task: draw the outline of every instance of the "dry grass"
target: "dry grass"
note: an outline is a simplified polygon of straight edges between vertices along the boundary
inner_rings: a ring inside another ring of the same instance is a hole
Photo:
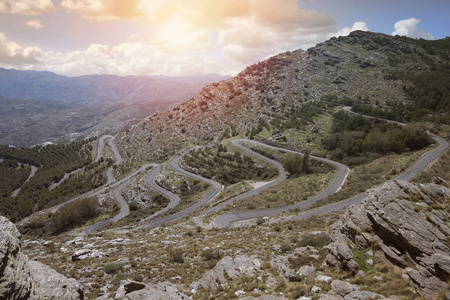
[[[312,174],[286,180],[261,192],[257,196],[250,197],[234,203],[232,210],[245,210],[266,208],[277,207],[281,207],[303,201],[318,194],[322,190],[326,187],[334,176],[334,172],[330,172],[325,174]]]
[[[433,182],[435,177],[441,178],[445,181],[439,184],[444,185],[442,186],[450,187],[450,151],[448,150],[439,157],[437,161],[416,177],[412,179],[413,182],[428,183]]]
[[[253,227],[222,230],[198,230],[194,227],[182,222],[169,227],[160,227],[152,229],[136,231],[132,229],[122,229],[118,235],[112,231],[86,237],[83,244],[65,244],[75,237],[67,233],[50,239],[55,245],[53,253],[49,253],[42,243],[27,246],[26,253],[32,259],[36,259],[55,268],[65,275],[79,280],[87,289],[87,295],[90,300],[102,293],[102,288],[114,293],[117,288],[118,277],[125,279],[142,278],[142,282],[153,283],[168,280],[177,285],[180,291],[187,291],[191,282],[198,281],[205,272],[211,269],[212,263],[202,255],[204,248],[221,249],[225,254],[233,257],[237,255],[257,255],[267,265],[273,255],[279,255],[283,253],[273,253],[272,245],[281,245],[285,241],[289,241],[292,249],[296,247],[296,243],[300,240],[300,231],[321,228],[330,222],[323,218],[309,222],[298,222],[281,225],[279,231],[275,231],[275,226],[267,224]],[[69,258],[75,251],[87,247],[91,249],[97,249],[107,253],[109,257],[88,259],[72,262]],[[202,295],[226,299],[237,290],[244,289],[243,282],[238,280],[230,283],[230,287],[211,295],[205,290]],[[261,282],[252,279],[248,284],[247,291],[251,285],[264,294],[275,292],[267,287],[262,290]],[[176,249],[182,253],[183,262],[175,262],[170,253],[171,249]],[[120,264],[121,268],[117,273],[106,271],[106,267],[112,264]],[[279,287],[281,292],[287,292],[294,289],[291,282],[283,288]],[[112,245],[111,241],[118,238],[129,240]],[[264,274],[274,270],[262,268]],[[253,294],[253,289],[245,292],[249,295]],[[201,293],[193,298],[202,299]]]
[[[396,155],[390,155],[375,160],[368,164],[356,167],[352,169],[342,189],[337,193],[330,196],[323,200],[316,203],[312,208],[335,202],[341,201],[363,192],[370,188],[378,185],[395,178],[403,172],[426,152],[430,151],[433,147],[429,147],[424,150]]]
[[[351,280],[350,283],[361,285],[359,286],[364,286],[366,290],[372,291],[378,293],[387,297],[392,296],[397,296],[403,299],[412,299],[415,295],[414,288],[410,285],[409,280],[407,280],[402,277],[403,273],[402,269],[399,268],[391,264],[381,264],[379,265],[375,265],[373,269],[373,274],[365,277],[357,277]]]

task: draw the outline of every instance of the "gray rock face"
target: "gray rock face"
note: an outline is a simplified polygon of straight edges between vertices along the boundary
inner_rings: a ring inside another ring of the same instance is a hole
[[[82,249],[77,251],[71,256],[72,261],[76,261],[88,258],[101,258],[105,256],[110,256],[106,253],[98,250],[84,249]]]
[[[315,268],[312,266],[304,266],[300,267],[297,273],[301,276],[303,276],[307,278],[313,277],[315,273]]]
[[[290,264],[287,256],[277,256],[272,259],[270,263],[273,268],[277,269],[279,273],[283,278],[286,281],[301,281],[301,279],[299,275],[295,273],[291,268],[290,270]]]
[[[0,215],[0,299],[84,299],[84,293],[78,282],[73,279],[69,279],[47,266],[41,263],[34,261],[30,261],[26,255],[22,252],[21,236],[16,227],[4,217]]]
[[[391,181],[368,191],[366,199],[359,205],[347,209],[339,221],[332,225],[332,235],[333,243],[328,246],[329,252],[325,264],[350,270],[355,274],[358,270],[358,266],[353,258],[352,250],[349,246],[348,239],[361,250],[367,249],[377,243],[383,259],[376,257],[368,262],[371,266],[378,261],[388,261],[400,267],[415,266],[406,270],[414,287],[421,296],[431,298],[435,296],[438,291],[446,287],[446,282],[450,276],[450,249],[448,242],[450,229],[448,225],[449,215],[445,210],[439,209],[445,200],[450,197],[450,192],[447,188],[434,184],[421,185],[402,181]]]
[[[83,291],[79,283],[75,279],[71,278],[69,279],[47,266],[37,261],[29,261],[30,271],[32,275],[33,285],[33,289],[34,289],[32,298],[39,299],[83,299],[84,295]]]
[[[236,256],[234,259],[229,256],[227,256],[220,260],[213,269],[205,273],[198,282],[191,285],[192,288],[196,289],[200,287],[205,288],[210,288],[214,290],[218,289],[218,284],[228,281],[226,277],[233,279],[240,278],[250,277],[254,277],[256,272],[260,271],[262,263],[259,259],[254,256],[249,257],[249,256],[242,255],[240,256]]]
[[[169,282],[161,282],[157,284],[144,284],[127,280],[128,281],[122,281],[120,286],[116,294],[115,299],[128,300],[186,300],[191,298],[179,292],[178,289]]]
[[[23,254],[20,241],[20,234],[15,226],[4,217],[0,216],[0,299],[27,299],[30,297],[32,289],[31,275],[27,261],[28,261],[27,257]]]
[[[388,299],[383,296],[379,294],[373,292],[367,291],[360,291],[358,286],[349,283],[344,281],[337,280],[333,280],[331,284],[331,289],[328,293],[324,295],[319,298],[321,300],[355,300],[384,299]]]

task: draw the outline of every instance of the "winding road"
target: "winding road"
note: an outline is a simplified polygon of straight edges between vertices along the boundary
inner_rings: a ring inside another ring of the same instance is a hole
[[[83,168],[80,168],[68,173],[65,173],[62,179],[58,182],[53,183],[49,188],[49,190],[53,190],[54,189],[60,185],[72,175],[73,175],[83,170]]]
[[[302,209],[310,206],[319,200],[323,199],[340,190],[346,179],[350,171],[348,167],[340,163],[320,157],[310,156],[311,159],[317,160],[336,166],[339,170],[326,189],[319,194],[305,201],[292,204],[287,206],[268,209],[244,211],[225,214],[218,217],[213,220],[212,225],[217,228],[226,228],[232,222],[248,219],[271,216],[286,212],[290,210],[298,209]],[[275,180],[261,188],[250,191],[240,195],[225,202],[225,204],[241,199],[258,194],[261,191],[281,181],[286,179],[286,173],[282,165],[279,163],[269,159],[245,147],[240,144],[245,142],[288,153],[293,153],[303,155],[302,153],[257,142],[243,139],[233,141],[233,144],[239,148],[266,161],[274,164],[282,175]],[[223,204],[219,206],[223,208]]]
[[[141,221],[142,222],[146,222],[151,219],[155,218],[155,217],[164,213],[178,205],[180,198],[176,195],[165,189],[157,184],[156,184],[155,180],[156,174],[160,171],[161,167],[161,165],[159,165],[151,170],[147,175],[145,181],[148,186],[155,191],[161,194],[169,199],[169,205],[165,207],[165,208],[146,218]]]
[[[118,165],[122,162],[122,158],[114,142],[114,137],[110,135],[106,135],[101,137],[99,141],[97,155],[96,157],[96,161],[99,161],[102,157],[105,144],[105,139],[109,139],[108,143],[116,159],[114,165]],[[111,184],[112,183],[116,180],[113,174],[114,169],[112,165],[107,171],[106,173],[107,177],[107,184]]]
[[[341,176],[339,176],[340,170],[326,190],[311,199],[291,205],[274,209],[259,210],[245,211],[226,214],[220,216],[213,220],[213,226],[217,228],[227,228],[233,222],[261,217],[266,217],[289,211],[290,209],[301,208],[307,208],[319,200],[324,198],[329,195],[337,191],[335,184],[340,180]],[[449,148],[449,143],[446,141],[430,133],[427,134],[438,143],[438,147],[426,153],[415,163],[403,173],[396,177],[396,180],[410,180],[422,171],[435,160],[445,151]],[[284,219],[283,221],[293,221],[308,218],[314,215],[319,215],[341,210],[352,204],[360,203],[365,197],[365,193],[362,193],[345,200],[309,211],[298,216]],[[394,123],[404,126],[405,124],[399,122],[382,119]],[[262,144],[265,147],[280,150],[279,148]],[[347,112],[354,113],[347,108],[344,108]],[[325,160],[329,163],[336,164],[336,162]],[[293,152],[293,151],[283,149],[282,151]],[[366,117],[375,118],[375,117],[362,115]],[[315,158],[322,160],[322,158]],[[245,148],[244,150],[249,151]]]
[[[161,168],[160,164],[147,164],[114,184],[107,184],[91,192],[82,195],[68,201],[69,202],[83,197],[96,195],[112,187],[116,187],[111,194],[120,207],[120,213],[110,219],[85,227],[85,234],[94,234],[101,228],[126,216],[129,211],[128,205],[121,195],[123,188],[130,184],[132,178],[149,167],[154,167],[147,175],[145,181],[149,187],[169,198],[170,202],[168,206],[142,221],[147,222],[137,228],[142,229],[158,226],[179,220],[192,213],[215,198],[222,191],[222,186],[216,182],[185,170],[180,165],[180,160],[190,149],[168,162],[174,170],[189,177],[208,183],[213,188],[196,203],[189,207],[173,214],[158,219],[154,218],[177,206],[180,200],[178,196],[168,191],[156,184],[154,178]],[[296,209],[304,209],[340,190],[349,173],[349,168],[340,163],[320,157],[310,156],[312,158],[336,166],[338,170],[328,187],[319,194],[307,200],[283,207],[267,209],[235,212],[222,215],[213,220],[212,225],[217,228],[228,228],[232,222],[256,218],[272,216]],[[248,143],[287,153],[295,153],[303,155],[302,153],[264,144],[259,142],[243,139],[237,139],[232,142],[238,148],[275,166],[279,170],[279,175],[275,180],[268,182],[263,186],[236,196],[207,210],[206,213],[217,212],[235,201],[256,195],[262,191],[286,179],[286,172],[281,164],[245,147],[242,143]],[[430,137],[438,143],[438,147],[422,156],[417,162],[396,178],[398,180],[409,180],[422,171],[450,147],[448,142],[434,135],[428,133]],[[364,192],[348,199],[312,210],[294,217],[285,218],[281,221],[299,220],[315,215],[324,214],[341,210],[349,205],[361,202],[365,196]],[[110,138],[109,143],[116,157],[116,163],[123,161],[114,143],[112,136],[105,136],[100,139],[96,161],[101,158],[106,138]],[[54,208],[51,212],[55,212],[66,202]],[[349,108],[343,108],[348,112],[353,113]],[[406,125],[402,123],[394,122],[401,125]]]
[[[195,211],[202,206],[207,203],[214,199],[220,192],[222,188],[220,184],[212,180],[204,178],[196,174],[187,171],[180,167],[180,159],[191,150],[188,150],[170,161],[169,164],[174,170],[187,176],[207,183],[211,185],[212,189],[201,199],[193,205],[185,209],[170,215],[157,219],[151,221],[145,224],[138,227],[138,229],[142,229],[159,226],[162,224],[164,224],[176,221],[190,214]]]
[[[24,183],[11,194],[11,197],[16,197],[20,191],[23,185],[25,185],[35,174],[37,170],[37,167],[32,165],[29,166],[31,166],[31,170],[30,174]]]
[[[123,189],[131,183],[132,177],[124,182],[119,185],[118,187],[113,190],[112,195],[113,198],[117,203],[120,209],[119,213],[112,218],[94,224],[86,227],[84,231],[86,235],[87,234],[96,234],[97,230],[112,223],[117,221],[125,217],[129,212],[129,207],[127,203],[124,199],[121,194]]]
[[[129,207],[128,205],[121,195],[122,190],[129,184],[131,183],[131,179],[140,173],[145,171],[150,167],[159,167],[159,164],[150,163],[145,165],[118,181],[113,183],[109,182],[96,189],[73,198],[52,208],[52,214],[56,213],[62,206],[69,203],[85,197],[92,197],[105,192],[109,189],[116,187],[113,191],[112,194],[113,199],[117,202],[120,210],[118,214],[112,218],[89,226],[85,228],[85,234],[93,234],[99,229],[111,223],[118,221],[127,215],[129,211]],[[116,158],[116,164],[123,162],[117,148],[113,142],[113,136],[103,136],[99,141],[99,145],[96,158],[96,161],[99,161],[103,155],[104,141],[106,138],[110,138],[109,142],[112,150]]]

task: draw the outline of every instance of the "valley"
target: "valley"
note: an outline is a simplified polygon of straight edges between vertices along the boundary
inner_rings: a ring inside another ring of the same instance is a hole
[[[66,144],[48,144],[27,148],[1,147],[2,168],[18,177],[11,177],[12,186],[2,187],[2,214],[14,222],[23,236],[22,250],[32,259],[45,262],[60,273],[81,283],[88,299],[140,299],[141,295],[158,294],[163,299],[316,299],[378,298],[385,299],[446,299],[449,275],[448,260],[450,173],[448,162],[449,145],[448,98],[439,96],[434,106],[424,100],[434,85],[432,74],[444,74],[450,49],[448,40],[424,41],[357,31],[347,37],[333,38],[308,50],[283,53],[251,66],[235,77],[206,85],[197,96],[108,134]],[[402,117],[398,115],[399,107],[409,112]],[[21,188],[14,197],[10,197],[13,188]],[[5,228],[12,226],[2,219]]]

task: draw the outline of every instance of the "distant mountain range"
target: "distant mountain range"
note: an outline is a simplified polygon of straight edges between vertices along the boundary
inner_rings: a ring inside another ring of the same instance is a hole
[[[181,76],[177,77],[159,76],[127,76],[123,77],[114,75],[92,75],[73,77],[62,76],[49,72],[27,71],[0,68],[0,95],[15,99],[29,99],[52,100],[85,105],[91,105],[107,103],[126,103],[162,101],[171,102],[179,102],[180,99],[187,100],[198,94],[202,87],[209,83],[220,81],[229,77],[213,74],[194,76]]]
[[[129,76],[123,77],[112,75],[94,75],[74,77],[67,77],[48,72],[26,71],[0,68],[0,144],[11,144],[17,146],[28,146],[49,141],[66,141],[85,136],[90,136],[117,132],[131,122],[148,116],[157,111],[164,111],[197,95],[205,85],[225,79],[230,77],[213,74],[194,76],[169,77],[165,76]]]

